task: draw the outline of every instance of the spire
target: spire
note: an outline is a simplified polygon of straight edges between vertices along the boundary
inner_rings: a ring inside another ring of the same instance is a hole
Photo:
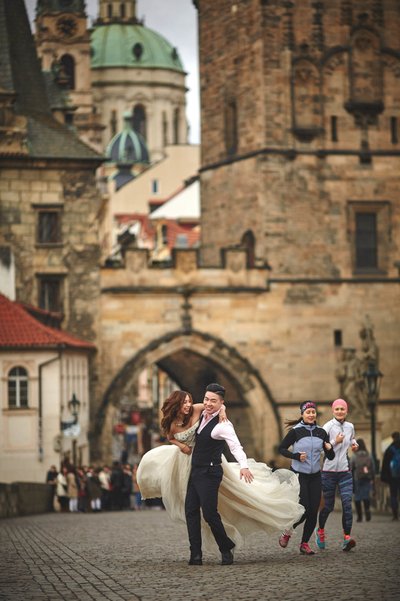
[[[114,1],[116,0],[99,0],[99,17],[95,24],[124,23],[138,23],[136,16],[136,0]]]

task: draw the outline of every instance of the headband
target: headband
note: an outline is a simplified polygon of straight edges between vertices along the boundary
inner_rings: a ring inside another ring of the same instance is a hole
[[[315,403],[311,401],[307,401],[300,404],[300,411],[302,415],[306,409],[312,408],[316,410],[317,408]]]

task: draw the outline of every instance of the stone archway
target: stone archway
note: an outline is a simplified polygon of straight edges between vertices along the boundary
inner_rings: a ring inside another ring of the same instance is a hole
[[[95,430],[95,448],[107,447],[106,427],[109,410],[116,405],[144,369],[151,365],[156,364],[184,389],[191,392],[196,402],[201,402],[205,386],[212,381],[217,381],[224,385],[227,391],[226,401],[228,414],[236,429],[247,454],[268,462],[274,454],[274,447],[282,436],[281,423],[278,408],[267,385],[258,371],[234,348],[225,343],[222,339],[194,330],[189,333],[182,330],[177,330],[154,340],[133,356],[113,379],[103,397],[102,403],[96,417]],[[100,455],[109,454],[103,451]]]

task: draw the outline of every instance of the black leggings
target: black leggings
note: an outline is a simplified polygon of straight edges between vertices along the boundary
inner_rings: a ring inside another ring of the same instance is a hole
[[[293,527],[295,528],[305,521],[301,542],[309,543],[308,542],[316,526],[318,513],[321,497],[322,488],[321,483],[321,472],[316,472],[318,473],[310,474],[298,473],[300,488],[300,503],[305,509],[305,511],[301,518]]]

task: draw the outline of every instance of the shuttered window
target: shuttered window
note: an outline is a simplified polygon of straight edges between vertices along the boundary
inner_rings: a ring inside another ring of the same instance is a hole
[[[356,220],[356,268],[364,269],[367,268],[378,268],[377,237],[377,216],[375,212],[359,212],[355,214]]]

